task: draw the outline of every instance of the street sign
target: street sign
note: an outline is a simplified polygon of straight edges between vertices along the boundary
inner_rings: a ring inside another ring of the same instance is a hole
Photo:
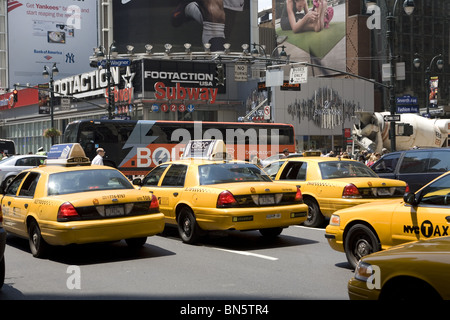
[[[131,62],[129,59],[112,59],[114,60],[109,60],[110,62],[110,66],[113,67],[130,66]],[[107,60],[106,59],[98,62],[98,66],[100,66],[104,68],[107,64]]]
[[[391,122],[401,121],[400,120],[400,115],[395,114],[393,115],[384,115],[383,117],[384,121]]]
[[[268,106],[264,106],[264,120],[270,120],[271,112],[270,107],[271,109],[270,105],[266,105]]]
[[[307,78],[308,74],[307,69],[309,67],[305,66],[298,66],[296,67],[292,67],[290,71],[289,83],[292,84],[307,83]]]
[[[235,67],[235,81],[244,81],[244,82],[248,81],[248,68],[246,64],[236,64]]]

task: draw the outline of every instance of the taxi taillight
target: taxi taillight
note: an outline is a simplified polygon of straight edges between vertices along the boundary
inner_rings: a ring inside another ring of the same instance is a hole
[[[74,207],[70,202],[64,202],[59,208],[57,216],[57,221],[67,221],[75,217],[78,217],[78,213]]]
[[[407,184],[406,183],[405,192],[405,193],[409,193],[410,191],[409,185]]]
[[[219,194],[217,202],[217,206],[218,208],[223,207],[229,207],[234,205],[238,203],[237,202],[232,193],[228,191],[224,191]]]
[[[358,188],[353,184],[347,184],[344,188],[342,196],[344,198],[361,198],[361,194],[359,192]]]
[[[302,200],[302,195],[301,191],[299,187],[297,187],[297,191],[295,197],[295,201],[302,201],[303,199]]]
[[[154,195],[152,195],[152,199],[150,205],[150,209],[155,209],[159,210],[159,203],[157,197]]]

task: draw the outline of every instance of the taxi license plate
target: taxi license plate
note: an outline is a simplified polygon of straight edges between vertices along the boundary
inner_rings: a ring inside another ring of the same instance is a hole
[[[281,213],[276,213],[278,214],[268,214],[266,215],[266,219],[280,219],[281,217]]]
[[[391,189],[383,188],[378,188],[377,191],[377,195],[380,196],[391,196],[392,194],[390,190]]]
[[[274,196],[272,195],[260,195],[259,198],[259,205],[270,205],[275,203]]]
[[[124,207],[120,205],[121,206],[111,206],[105,207],[105,216],[109,217],[116,216],[120,216],[124,215]]]

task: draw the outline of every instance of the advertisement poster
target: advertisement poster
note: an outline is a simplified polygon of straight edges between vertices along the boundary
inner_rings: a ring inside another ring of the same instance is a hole
[[[345,43],[346,26],[345,17],[346,15],[345,0],[335,0],[331,1],[323,0],[306,0],[302,1],[288,0],[276,0],[274,10],[276,18],[276,31],[279,42],[286,46],[286,50],[290,55],[291,61],[306,61],[310,63],[345,71],[346,69],[346,41]],[[319,68],[313,68],[314,75],[326,74],[330,72]]]
[[[205,0],[197,1],[175,0],[155,0],[149,1],[145,0],[113,0],[114,39],[120,53],[126,53],[126,45],[133,45],[136,53],[145,52],[145,45],[149,44],[153,46],[152,52],[165,52],[165,44],[172,45],[171,52],[185,52],[184,43],[192,44],[190,50],[198,52],[204,52],[203,43],[211,42],[211,51],[224,51],[223,43],[231,43],[231,51],[241,51],[242,44],[250,44],[250,0]]]
[[[16,83],[34,85],[47,82],[47,80],[41,75],[46,64],[50,69],[55,62],[59,71],[58,78],[90,70],[89,57],[93,52],[93,48],[97,46],[97,0],[84,1],[62,0],[46,0],[37,2],[9,0],[8,5],[9,87]]]

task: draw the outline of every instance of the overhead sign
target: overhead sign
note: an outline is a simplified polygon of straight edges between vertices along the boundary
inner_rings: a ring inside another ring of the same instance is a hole
[[[131,61],[128,59],[111,59],[113,60],[109,60],[111,68],[112,67],[116,67],[129,66],[131,65]],[[107,61],[106,59],[98,62],[98,66],[106,67],[107,65]]]
[[[400,121],[400,115],[395,114],[393,115],[384,115],[383,117],[384,121],[389,122],[393,122]]]
[[[307,78],[308,74],[307,69],[308,71],[307,66],[299,66],[295,67],[292,67],[290,71],[289,83],[292,84],[296,84],[307,83]]]

